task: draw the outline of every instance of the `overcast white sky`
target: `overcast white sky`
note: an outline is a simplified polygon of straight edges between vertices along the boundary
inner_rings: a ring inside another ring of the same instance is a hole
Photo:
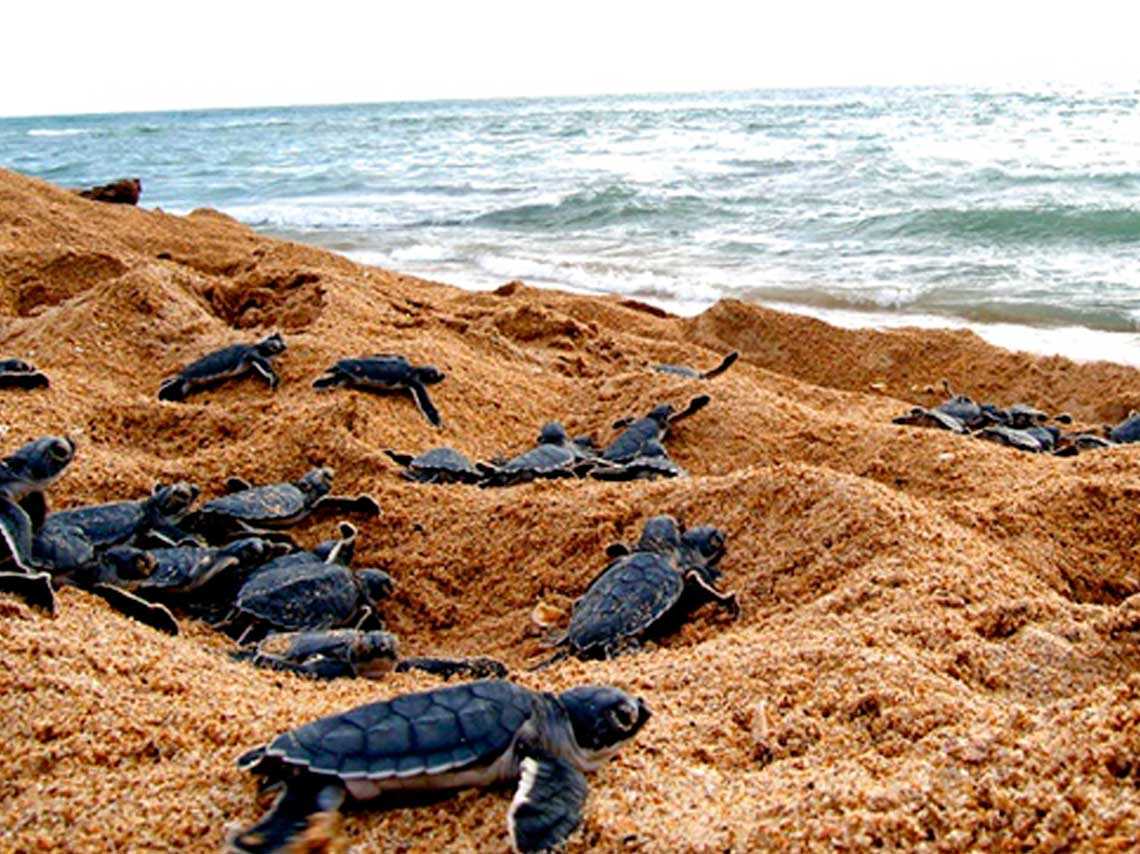
[[[1107,82],[1140,90],[1140,2],[1060,2],[1016,0],[929,2],[791,0],[779,3],[709,0],[666,2],[495,0],[348,3],[337,0],[310,0],[304,3],[197,0],[190,2],[12,2],[2,14],[5,37],[0,56],[0,116],[423,99],[836,85],[951,83]]]

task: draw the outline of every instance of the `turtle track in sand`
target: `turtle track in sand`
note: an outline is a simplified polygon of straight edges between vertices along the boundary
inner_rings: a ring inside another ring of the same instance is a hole
[[[602,565],[605,544],[635,537],[646,517],[665,512],[728,531],[723,587],[737,592],[743,613],[736,623],[712,607],[646,653],[606,662],[567,661],[539,674],[515,674],[527,686],[558,691],[581,682],[610,682],[646,698],[655,717],[616,761],[593,775],[585,822],[570,851],[918,850],[1127,850],[1140,836],[1140,616],[1136,497],[1140,494],[1140,448],[1127,447],[1065,459],[1035,457],[966,438],[890,424],[897,412],[940,399],[923,391],[943,378],[977,397],[1031,402],[1096,426],[1140,405],[1140,373],[1128,368],[1006,353],[965,332],[845,330],[729,300],[687,320],[614,298],[580,297],[513,284],[478,294],[358,265],[311,248],[260,237],[219,213],[185,216],[88,202],[52,185],[0,171],[0,354],[30,358],[53,380],[49,390],[2,393],[4,451],[40,434],[68,434],[80,442],[75,463],[48,494],[56,507],[146,495],[155,480],[192,479],[211,498],[231,473],[262,483],[295,478],[316,464],[336,468],[336,492],[374,494],[385,515],[362,523],[356,565],[386,568],[399,584],[384,612],[406,655],[495,655],[517,670],[543,655],[529,617],[539,600],[565,610]],[[384,681],[318,684],[228,661],[225,637],[185,620],[183,637],[168,638],[117,616],[98,599],[68,588],[54,620],[0,596],[0,724],[7,748],[0,775],[0,819],[13,850],[217,851],[226,822],[247,823],[260,812],[253,779],[232,767],[238,753],[282,730],[368,700],[438,684],[426,674],[394,674]],[[518,452],[549,418],[606,443],[613,419],[708,392],[714,402],[670,433],[668,448],[692,478],[648,483],[540,482],[503,490],[408,484],[382,450],[451,445],[474,459]],[[507,793],[468,792],[433,806],[349,815],[346,833],[362,850],[505,851]],[[338,357],[389,351],[441,367],[449,377],[431,390],[446,425],[437,432],[401,397],[317,394],[308,383]],[[194,356],[276,329],[288,339],[277,393],[249,378],[168,406],[153,399],[160,380]],[[730,372],[707,383],[654,373],[657,362],[710,364],[732,349],[742,356]],[[306,544],[328,537],[335,519],[314,519],[297,531]]]

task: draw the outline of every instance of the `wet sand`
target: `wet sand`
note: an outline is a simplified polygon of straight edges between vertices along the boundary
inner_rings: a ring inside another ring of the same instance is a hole
[[[28,358],[52,378],[48,391],[0,391],[0,452],[43,434],[68,434],[80,444],[75,462],[48,494],[54,508],[144,495],[157,480],[192,479],[213,497],[228,474],[262,482],[294,478],[315,464],[335,467],[337,492],[374,494],[384,515],[362,523],[356,565],[386,568],[399,585],[384,614],[407,654],[496,655],[517,671],[545,655],[529,617],[539,601],[566,610],[603,563],[606,543],[635,536],[645,518],[663,512],[728,531],[723,583],[740,597],[740,619],[706,607],[676,635],[609,663],[568,661],[517,681],[552,691],[585,682],[613,683],[646,698],[655,715],[633,745],[591,777],[591,800],[569,851],[1135,851],[1140,818],[1140,446],[1064,458],[1036,457],[963,437],[890,424],[891,416],[941,397],[926,390],[944,378],[977,397],[1003,403],[1024,400],[1095,426],[1140,408],[1140,374],[1134,368],[1004,352],[965,331],[835,329],[819,321],[727,300],[690,319],[634,303],[509,285],[479,294],[354,264],[329,252],[261,237],[214,211],[181,216],[89,202],[55,186],[0,171],[0,355]],[[187,619],[174,639],[124,619],[86,593],[64,589],[55,619],[0,595],[1,849],[16,851],[218,851],[227,826],[251,822],[266,803],[233,758],[284,729],[359,703],[439,684],[423,673],[323,685],[229,661],[229,640]],[[678,426],[667,444],[692,478],[631,484],[557,480],[501,490],[407,484],[382,448],[417,452],[445,443],[479,459],[527,448],[546,419],[608,442],[612,420],[707,392],[713,403]],[[469,791],[431,806],[350,814],[344,830],[357,851],[507,851],[507,792]],[[390,351],[439,366],[449,376],[431,390],[445,427],[434,431],[407,397],[313,391],[309,381],[339,357]],[[277,392],[250,378],[172,405],[154,398],[160,379],[208,350],[276,330],[287,337]],[[652,372],[657,361],[712,367],[730,349],[742,358],[727,374],[705,383]],[[297,529],[306,544],[329,537],[336,521],[326,516]]]

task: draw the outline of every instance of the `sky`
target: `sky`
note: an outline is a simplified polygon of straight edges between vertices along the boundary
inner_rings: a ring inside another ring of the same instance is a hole
[[[539,0],[417,3],[280,2],[197,0],[191,3],[105,2],[12,3],[4,11],[5,44],[0,59],[0,116],[433,99],[859,85],[1103,83],[1140,90],[1139,2],[969,0],[947,3],[807,0],[775,4],[714,0],[544,3]]]

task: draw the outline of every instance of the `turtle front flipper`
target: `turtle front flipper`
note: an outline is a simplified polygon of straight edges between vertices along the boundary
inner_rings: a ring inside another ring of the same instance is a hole
[[[326,390],[342,386],[346,384],[351,380],[350,376],[341,371],[335,366],[324,371],[326,372],[312,381],[312,388],[319,390]]]
[[[521,853],[546,851],[561,846],[580,824],[587,793],[587,782],[582,772],[566,760],[545,755],[526,756],[521,762],[519,784],[508,812],[508,826],[513,850]]]
[[[111,584],[99,583],[90,587],[90,591],[106,601],[113,609],[126,616],[162,632],[172,635],[178,635],[179,631],[177,622],[170,610],[161,604],[150,602],[130,592]]]
[[[56,604],[50,576],[46,573],[0,572],[0,593],[8,593],[18,596],[31,605],[42,608],[50,614],[56,613]]]
[[[271,390],[276,389],[281,379],[272,366],[269,360],[259,355],[251,355],[247,363],[252,370],[266,381]]]
[[[399,465],[406,467],[411,465],[415,455],[397,452],[392,449],[384,449],[384,453],[395,462]]]
[[[381,515],[381,509],[377,501],[369,495],[362,495],[353,497],[345,496],[326,495],[317,500],[313,505],[313,509],[329,510],[339,513],[357,513],[372,517]]]
[[[686,408],[671,415],[667,421],[671,424],[692,415],[704,408],[711,400],[710,396],[706,394],[702,394],[692,398]]]
[[[433,404],[425,386],[418,381],[408,383],[408,388],[418,408],[428,422],[438,428],[442,426],[442,420],[440,414]]]
[[[160,385],[157,396],[160,401],[181,402],[186,399],[188,392],[188,385],[182,377],[179,375],[164,380]]]
[[[249,481],[237,476],[230,476],[225,479],[223,486],[225,494],[229,495],[244,491],[254,487]]]
[[[238,854],[270,854],[303,851],[332,850],[330,843],[341,833],[342,817],[340,811],[345,795],[343,786],[337,781],[301,776],[287,782],[284,790],[267,813],[257,823],[246,829],[238,831],[226,840],[226,850]]]
[[[0,534],[14,563],[24,572],[35,572],[41,569],[40,562],[33,557],[33,528],[32,521],[27,512],[18,504],[7,498],[0,497]]]
[[[726,355],[719,365],[699,375],[701,379],[708,380],[718,376],[723,373],[737,361],[739,354],[735,350]]]

